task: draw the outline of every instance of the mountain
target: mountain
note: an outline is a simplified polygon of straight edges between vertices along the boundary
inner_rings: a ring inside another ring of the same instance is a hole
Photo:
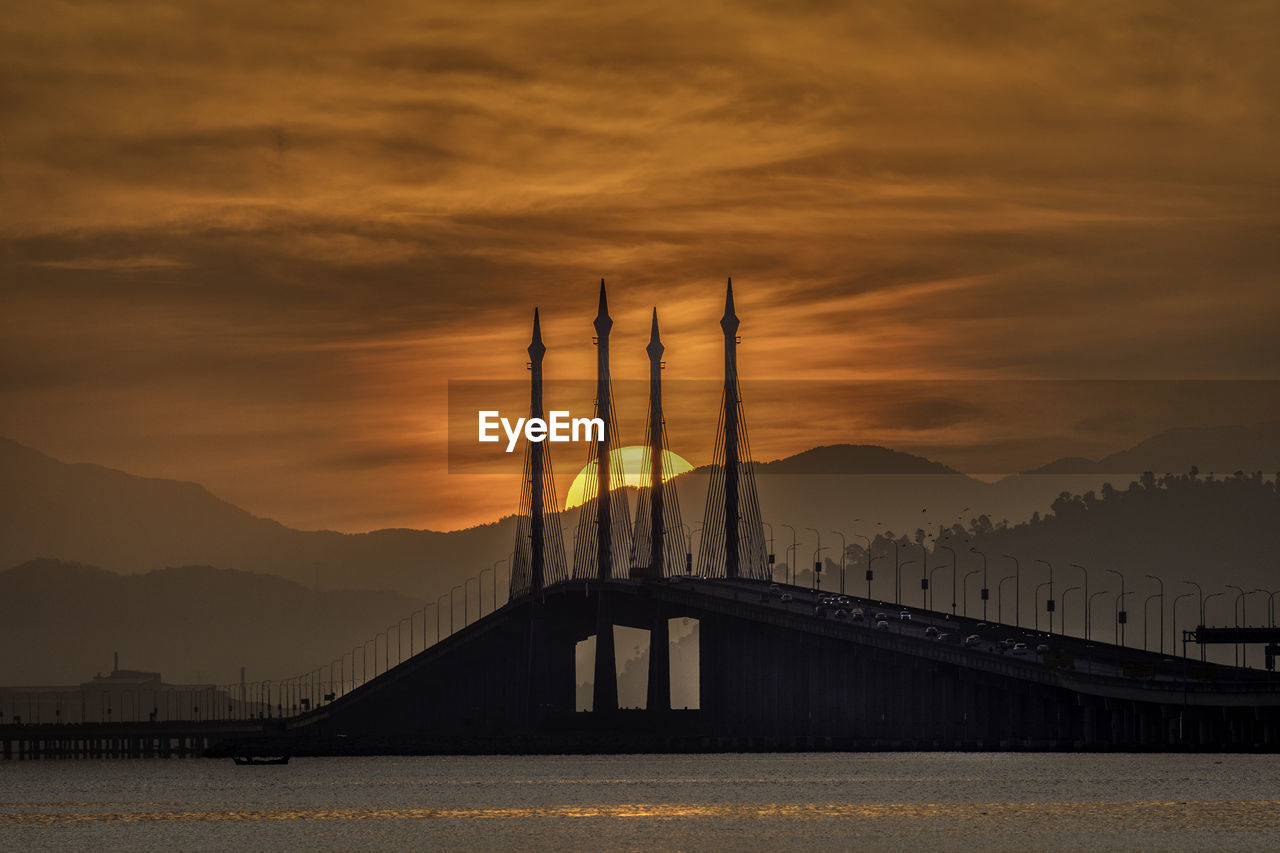
[[[112,667],[112,652],[119,652],[121,667],[161,672],[167,682],[238,682],[240,666],[246,666],[249,680],[278,679],[300,674],[301,669],[323,666],[423,606],[421,601],[392,593],[349,589],[318,592],[287,580],[263,574],[192,565],[126,576],[89,565],[37,559],[0,573],[0,681],[9,684],[76,684]],[[421,617],[415,620],[415,639],[421,648]],[[428,615],[428,627],[434,630],[434,613]],[[405,624],[406,648],[410,632]]]
[[[197,484],[141,477],[94,465],[63,463],[8,439],[0,441],[0,568],[43,557],[95,565],[119,573],[145,572],[171,566],[203,564],[273,574],[321,589],[346,586],[398,590],[407,595],[427,597],[442,592],[487,568],[510,551],[515,529],[511,519],[454,532],[383,530],[360,534],[296,530],[249,513],[218,498]]]
[[[1280,470],[1280,420],[1249,426],[1232,426],[1170,429],[1149,438],[1132,447],[1096,460],[1075,457],[1060,459],[1026,473],[1033,474],[1136,474],[1146,471],[1158,473],[1185,473],[1193,464],[1203,472],[1231,473],[1237,470],[1275,472]]]

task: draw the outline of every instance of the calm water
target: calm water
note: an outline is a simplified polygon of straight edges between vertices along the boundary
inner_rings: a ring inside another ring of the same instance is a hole
[[[348,758],[295,759],[287,767],[237,767],[229,760],[0,762],[0,842],[4,848],[250,849],[525,848],[596,849],[845,849],[870,842],[883,849],[960,850],[1083,849],[1220,850],[1280,850],[1280,757],[884,753],[673,756]]]

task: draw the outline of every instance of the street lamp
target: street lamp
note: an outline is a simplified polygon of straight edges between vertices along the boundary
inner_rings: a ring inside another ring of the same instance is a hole
[[[1202,606],[1203,610],[1202,613],[1201,628],[1207,623],[1207,610],[1208,602],[1214,598],[1226,594],[1220,591],[1204,596]],[[1203,638],[1197,637],[1198,641],[1200,641],[1202,654],[1202,660],[1204,660],[1206,644],[1203,643]]]
[[[795,549],[797,544],[797,536],[795,528],[791,524],[785,523],[780,526],[788,528],[792,534],[792,544],[786,553],[790,554],[791,550]],[[794,585],[794,581],[795,575],[794,570],[794,566],[788,557],[788,570],[792,578],[791,585]]]
[[[1127,622],[1127,611],[1123,609],[1124,605],[1123,600],[1128,594],[1132,594],[1132,591],[1120,593],[1116,599],[1116,623],[1119,634],[1119,638],[1118,643],[1121,647],[1125,647],[1124,632],[1124,627]]]
[[[1049,581],[1039,583],[1034,591],[1033,610],[1035,618],[1034,626],[1037,633],[1039,632],[1038,620],[1039,606],[1039,600],[1040,590],[1049,585]]]
[[[935,607],[934,600],[934,591],[936,585],[933,579],[937,571],[947,568],[945,564],[936,566],[929,571],[930,586],[929,595],[929,610],[933,612]]]
[[[1194,586],[1197,590],[1199,598],[1198,627],[1204,626],[1205,622],[1205,597],[1202,587],[1198,583],[1191,581],[1183,581],[1184,584]],[[1199,643],[1201,655],[1201,661],[1205,662],[1206,649],[1205,644]],[[1185,651],[1185,641],[1184,643],[1184,653]]]
[[[1121,609],[1122,602],[1125,595],[1125,579],[1123,573],[1114,569],[1106,569],[1107,572],[1117,575],[1120,579],[1121,591],[1116,600],[1115,617],[1116,622],[1115,627],[1115,633],[1116,641],[1119,645],[1124,646],[1124,626],[1127,621],[1127,612]]]
[[[963,614],[967,619],[967,581],[970,576],[977,574],[982,570],[974,569],[967,573],[962,580],[962,602]]]
[[[440,612],[442,608],[440,605],[446,598],[451,598],[451,594],[443,594],[438,597],[436,604],[437,621],[437,644],[440,640],[441,624]],[[450,634],[452,634],[452,602],[451,601],[450,614]]]
[[[1089,613],[1091,613],[1092,607],[1092,599],[1109,593],[1109,591],[1105,589],[1092,593],[1086,603],[1086,608]]]
[[[1085,601],[1085,620],[1083,634],[1084,638],[1088,639],[1090,635],[1090,630],[1091,614],[1089,606],[1090,598],[1088,590],[1088,571],[1083,565],[1072,563],[1071,566],[1081,570],[1083,574],[1083,593]],[[1065,620],[1064,622],[1064,634],[1065,632]]]
[[[865,579],[867,583],[867,597],[869,601],[871,597],[871,586],[874,575],[872,564],[873,560],[871,548],[871,540],[867,535],[854,533],[854,537],[862,539],[866,543],[865,548],[865,552],[867,559],[867,567],[865,571]]]
[[[1048,581],[1049,591],[1046,600],[1046,611],[1049,615],[1049,633],[1053,634],[1053,615],[1055,608],[1055,603],[1053,595],[1053,569],[1052,565],[1049,561],[1037,558],[1036,562],[1045,564],[1049,570],[1049,577]]]
[[[952,606],[952,615],[956,615],[956,606],[955,595],[957,584],[957,563],[956,552],[954,548],[948,545],[939,545],[940,548],[947,550],[951,553],[952,563]]]
[[[987,603],[989,599],[989,590],[987,568],[988,570],[988,562],[985,553],[974,547],[970,547],[970,551],[977,554],[982,557],[983,563],[983,586],[980,593],[983,606],[983,619],[986,620],[987,616]]]
[[[825,549],[824,546],[819,546],[814,552],[814,576],[813,589],[821,591],[821,562],[819,558],[821,551]]]
[[[1238,594],[1233,605],[1233,616],[1238,639],[1241,619],[1239,613],[1245,592],[1241,587],[1230,584],[1224,584],[1229,589],[1237,590]],[[1240,643],[1237,641],[1234,645],[1234,658],[1236,667],[1240,667]]]
[[[1176,655],[1178,638],[1177,627],[1177,614],[1176,609],[1178,601],[1184,598],[1193,596],[1196,593],[1186,592],[1175,596],[1171,604],[1172,616],[1173,641],[1175,646],[1174,650]],[[1186,658],[1186,643],[1184,639],[1182,646],[1184,661]]]
[[[1159,650],[1161,655],[1163,655],[1164,621],[1164,605],[1165,601],[1163,580],[1153,574],[1148,574],[1146,577],[1157,581],[1160,590],[1158,594],[1160,601],[1160,639]],[[1144,601],[1144,651],[1146,647],[1147,626],[1146,628],[1147,610],[1147,605]]]
[[[462,589],[463,585],[453,585],[449,593],[450,611],[450,636],[454,633],[453,618],[455,605],[453,595],[454,591],[458,589]],[[464,589],[464,627],[466,626],[465,619],[465,610],[466,602]]]
[[[820,532],[814,528],[805,528],[815,533],[817,547],[814,553],[814,589],[820,589],[821,568],[818,559],[818,555],[822,549],[820,538]]]
[[[1006,553],[1001,556],[1013,560],[1015,567],[1015,610],[1014,614],[1015,618],[1014,625],[1020,627],[1020,565],[1018,560],[1015,556]]]
[[[1072,586],[1063,591],[1061,596],[1063,607],[1062,611],[1061,626],[1063,634],[1067,635],[1066,614],[1067,616],[1066,606],[1068,593],[1072,591],[1080,590],[1081,586]]]
[[[840,566],[840,578],[839,591],[842,596],[845,592],[845,566],[847,545],[845,535],[840,531],[831,531],[840,537],[842,545],[841,549]]]
[[[1005,581],[1016,578],[1016,575],[1008,575],[998,580],[997,585],[997,598],[998,622],[1003,623],[1002,607],[1003,601],[1003,595],[1002,588]]]
[[[773,545],[774,539],[773,527],[770,523],[762,521],[761,524],[769,528],[769,543],[767,557],[767,564],[770,580],[773,581],[773,576],[775,561],[775,554]]]

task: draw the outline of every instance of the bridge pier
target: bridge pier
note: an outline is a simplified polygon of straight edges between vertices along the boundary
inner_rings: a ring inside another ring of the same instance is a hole
[[[670,663],[670,647],[669,622],[665,610],[660,606],[656,607],[649,635],[649,665],[647,687],[646,709],[653,713],[662,713],[671,709]]]
[[[593,695],[593,714],[598,718],[614,716],[618,709],[616,654],[613,624],[609,604],[608,595],[602,592],[599,596],[597,608]]]

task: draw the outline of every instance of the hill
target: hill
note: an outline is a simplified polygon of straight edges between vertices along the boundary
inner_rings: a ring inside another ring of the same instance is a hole
[[[309,666],[322,666],[422,606],[420,601],[392,593],[349,589],[318,592],[280,578],[262,574],[192,565],[125,576],[93,566],[38,559],[0,573],[0,671],[6,684],[80,683],[99,671],[110,671],[113,652],[120,652],[121,667],[160,671],[167,681],[228,683],[239,679],[239,667],[246,666],[249,680],[289,678]],[[416,621],[416,638],[421,641],[421,621]],[[434,630],[433,615],[427,625]]]

